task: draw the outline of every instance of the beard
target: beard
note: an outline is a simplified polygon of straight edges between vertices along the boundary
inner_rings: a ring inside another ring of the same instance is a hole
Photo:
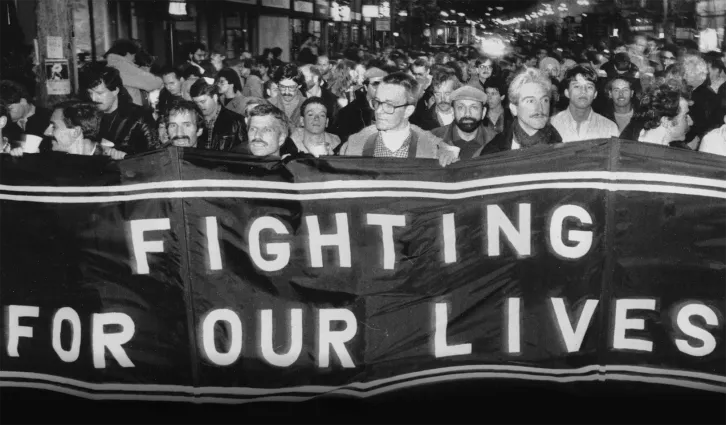
[[[472,118],[467,117],[460,119],[455,119],[454,123],[455,123],[458,128],[462,131],[466,133],[471,133],[477,130],[479,126],[481,121],[476,120]]]

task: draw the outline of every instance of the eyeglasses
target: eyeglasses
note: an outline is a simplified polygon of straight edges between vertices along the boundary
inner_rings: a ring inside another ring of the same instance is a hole
[[[480,65],[479,68],[483,70],[491,70],[493,69],[492,66],[482,65]]]
[[[374,111],[378,110],[379,106],[382,107],[383,112],[387,114],[393,114],[396,109],[408,106],[411,106],[408,103],[396,106],[389,103],[385,103],[380,101],[374,98],[371,103]]]
[[[293,86],[279,85],[278,84],[278,89],[282,92],[293,92],[293,93],[298,89],[298,85],[297,84]]]

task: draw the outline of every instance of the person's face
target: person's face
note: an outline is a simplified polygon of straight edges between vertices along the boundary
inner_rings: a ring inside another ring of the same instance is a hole
[[[465,132],[470,133],[474,132],[478,128],[486,113],[486,109],[481,102],[470,100],[456,100],[453,105],[455,122],[458,128]]]
[[[296,95],[298,90],[299,85],[291,79],[284,79],[279,82],[278,87],[281,96],[283,101],[287,103],[292,102]]]
[[[181,83],[184,79],[177,79],[175,73],[171,73],[163,76],[162,80],[165,87],[167,91],[173,95],[177,96],[181,95]]]
[[[632,96],[634,92],[632,91],[628,82],[621,80],[615,80],[612,84],[610,92],[613,103],[617,106],[621,107],[625,107],[630,105]]]
[[[646,38],[642,37],[636,37],[635,41],[633,46],[635,51],[642,55],[645,51],[648,46],[648,43]]]
[[[196,50],[191,56],[191,58],[194,62],[199,63],[206,59],[206,52],[200,49]]]
[[[679,114],[669,122],[669,130],[672,140],[677,141],[681,141],[685,140],[687,134],[693,122],[689,114],[689,105],[685,98],[681,98],[679,102]]]
[[[216,112],[218,107],[217,103],[218,101],[218,96],[216,95],[211,96],[207,95],[202,95],[193,98],[194,103],[199,107],[205,117],[209,117],[213,116]]]
[[[462,77],[464,82],[467,82],[470,78],[470,71],[467,63],[461,62],[459,62],[460,67],[462,71]]]
[[[454,90],[454,81],[446,81],[434,89],[434,95],[437,109],[443,112],[448,113],[452,107],[450,98],[451,94]]]
[[[166,128],[169,139],[174,146],[183,147],[196,147],[198,137],[203,133],[203,128],[197,128],[196,115],[188,111],[181,111],[177,113],[169,116]]]
[[[723,77],[722,72],[719,68],[715,68],[708,66],[709,72],[709,77],[711,82],[716,81],[717,81]]]
[[[330,63],[328,58],[322,57],[323,58],[318,58],[317,62],[317,66],[319,70],[322,74],[326,74],[330,69],[331,68]]]
[[[523,129],[532,132],[544,128],[547,123],[549,118],[550,102],[550,93],[545,88],[538,84],[534,83],[527,83],[522,86],[518,103],[510,105],[510,109],[513,115],[515,115]]]
[[[328,123],[327,113],[327,109],[325,106],[318,104],[309,104],[306,108],[302,117],[301,118],[304,130],[312,134],[323,134]]]
[[[537,54],[537,59],[541,60],[545,58],[548,54],[546,50],[542,49],[540,49]]]
[[[373,100],[375,98],[377,91],[378,88],[381,83],[382,77],[375,77],[377,78],[373,78],[369,79],[367,86],[367,97],[369,101]]]
[[[285,141],[286,137],[282,126],[275,117],[268,115],[266,116],[256,116],[250,117],[248,125],[248,135],[250,151],[255,156],[263,157],[270,156],[279,156],[280,148]]]
[[[569,83],[569,87],[565,90],[565,94],[570,100],[571,104],[580,109],[588,109],[597,95],[595,84],[582,77],[582,75],[578,74],[575,79]]]
[[[223,66],[223,61],[226,57],[218,53],[214,53],[211,57],[211,62],[214,67],[217,71],[221,70]]]
[[[684,79],[688,85],[692,88],[698,87],[705,82],[706,78],[708,74],[706,73],[705,75],[699,72],[685,72]]]
[[[314,87],[317,87],[319,83],[319,77],[311,72],[309,68],[305,66],[301,71],[305,79],[306,86],[308,90]]]
[[[665,68],[675,63],[677,60],[675,56],[672,52],[668,51],[661,51],[660,54],[660,59],[663,66]]]
[[[98,109],[102,112],[107,113],[111,112],[112,108],[113,108],[117,101],[119,91],[118,87],[115,91],[110,91],[103,82],[98,86],[89,90],[89,95],[92,101],[97,104]]]
[[[493,62],[490,60],[486,60],[486,61],[479,65],[478,69],[479,73],[479,76],[480,80],[485,80],[491,76],[493,71]]]
[[[66,152],[70,152],[77,143],[83,139],[82,132],[80,127],[72,128],[68,128],[65,123],[63,117],[63,111],[60,109],[55,109],[51,116],[49,127],[45,130],[44,136],[53,136],[52,147],[52,151]]]
[[[222,95],[226,95],[224,96],[230,97],[234,96],[234,87],[226,78],[222,77],[220,77],[217,84],[219,94]]]
[[[27,112],[28,106],[27,100],[22,97],[18,103],[10,104],[8,107],[9,114],[12,122],[16,122],[25,116]]]
[[[277,84],[273,82],[270,82],[269,88],[267,90],[267,94],[270,98],[280,96],[280,91]]]
[[[375,108],[376,124],[378,130],[384,131],[393,129],[397,129],[404,125],[414,110],[413,106],[407,104],[406,93],[404,87],[397,85],[381,83],[378,89],[373,103],[379,102],[382,104]],[[393,111],[389,112],[384,111],[384,108],[389,108],[394,107]],[[382,105],[387,103],[389,106]]]
[[[500,94],[498,89],[490,87],[486,89],[487,99],[487,104],[489,109],[498,108],[501,104],[505,97]]]
[[[415,66],[413,67],[412,68],[412,72],[414,77],[419,78],[428,79],[430,73],[429,72],[424,66],[420,66],[420,67]]]

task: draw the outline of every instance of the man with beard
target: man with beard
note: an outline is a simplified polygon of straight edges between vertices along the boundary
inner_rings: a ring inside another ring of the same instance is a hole
[[[481,153],[483,155],[505,151],[529,148],[535,146],[556,144],[561,143],[562,139],[557,130],[549,122],[549,114],[552,84],[549,76],[538,69],[532,68],[526,68],[515,77],[510,84],[508,92],[509,106],[512,113],[516,118],[510,128],[499,134],[485,146]]]
[[[280,92],[280,96],[276,96],[269,99],[270,103],[284,112],[290,122],[295,123],[299,122],[301,115],[300,108],[305,99],[300,89],[304,82],[304,78],[295,64],[287,64],[276,69],[273,80],[277,85]]]
[[[193,102],[181,99],[177,99],[170,103],[163,118],[165,123],[171,144],[175,146],[196,148],[199,137],[201,137],[205,129],[204,122],[204,118]]]
[[[637,102],[634,96],[633,83],[629,77],[621,76],[613,79],[607,85],[608,90],[610,95],[608,104],[603,112],[604,117],[616,123],[620,134],[630,122],[634,113],[634,103]]]
[[[204,149],[224,151],[231,151],[237,146],[246,146],[247,134],[244,117],[235,112],[223,107],[219,101],[217,87],[209,84],[203,79],[198,79],[190,89],[190,94],[194,102],[201,111],[204,117],[207,136],[198,147]]]
[[[484,148],[496,135],[493,130],[483,125],[487,109],[487,95],[482,91],[470,86],[464,86],[454,91],[451,95],[451,102],[454,115],[453,123],[436,129],[431,132],[435,135],[442,138],[445,143],[459,148],[458,158],[465,160],[478,157]]]
[[[450,95],[462,85],[452,71],[450,74],[447,69],[435,73],[432,82],[434,102],[430,107],[424,109],[420,100],[410,120],[414,124],[425,130],[432,130],[444,126],[450,125],[454,120],[454,113],[452,108]]]
[[[618,127],[615,123],[592,110],[592,104],[597,95],[596,85],[597,81],[597,74],[592,68],[579,65],[568,70],[563,81],[565,89],[565,95],[569,100],[569,107],[552,118],[552,124],[557,130],[565,143],[593,139],[619,137]]]
[[[201,64],[207,57],[207,47],[202,43],[196,42],[190,44],[187,52],[188,58],[187,63],[192,66],[193,66],[199,70],[200,75],[203,75],[205,71]]]

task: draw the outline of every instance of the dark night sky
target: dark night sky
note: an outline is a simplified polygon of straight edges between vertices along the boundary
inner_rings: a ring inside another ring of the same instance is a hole
[[[439,0],[438,5],[443,10],[453,9],[459,12],[467,13],[467,17],[472,18],[485,18],[488,11],[488,7],[494,8],[491,16],[493,18],[502,15],[506,15],[510,13],[525,10],[537,4],[538,0]],[[503,7],[503,11],[498,11],[494,9],[498,6]]]

